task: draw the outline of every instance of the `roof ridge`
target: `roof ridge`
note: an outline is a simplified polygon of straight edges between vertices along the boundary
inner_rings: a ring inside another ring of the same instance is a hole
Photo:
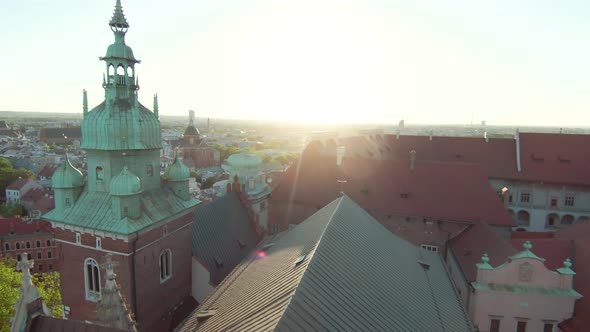
[[[326,232],[326,231],[331,224],[334,219],[334,216],[339,209],[343,200],[347,197],[344,193],[338,200],[338,201],[328,220],[325,227],[322,232],[319,236],[316,243],[315,247],[306,255],[309,256],[307,265],[304,272],[301,275],[297,284],[300,285],[308,273],[310,265],[312,265],[313,259],[317,250],[321,244],[321,241]],[[276,323],[275,327],[279,326],[291,304],[294,298],[300,293],[298,287],[295,287],[295,289],[284,309],[280,319]],[[317,214],[321,209],[316,212]],[[312,215],[310,218],[314,217]]]

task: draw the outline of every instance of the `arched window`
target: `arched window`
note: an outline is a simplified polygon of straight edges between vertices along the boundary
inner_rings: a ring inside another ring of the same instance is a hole
[[[574,221],[575,218],[571,215],[564,215],[561,220],[561,224],[564,225],[571,225]]]
[[[27,255],[27,258],[29,261],[32,260],[32,256],[29,252]]]
[[[37,258],[38,260],[42,259],[42,253],[41,252],[37,252]]]
[[[41,242],[40,241],[36,241],[36,247],[39,248],[41,247]]]
[[[49,251],[47,253],[47,258],[50,258],[48,259],[52,258],[52,253],[53,252]]]
[[[10,245],[11,244],[7,243],[5,245],[6,250],[10,250]]]
[[[130,66],[128,66],[127,69],[127,73],[129,77],[133,77],[133,68]]]
[[[20,248],[20,243],[18,242],[17,241],[15,246],[18,251]]]
[[[171,251],[172,250],[168,249],[163,251],[160,255],[159,265],[160,267],[160,279],[161,283],[164,282],[170,278],[172,274],[172,256]]]
[[[529,226],[530,224],[530,215],[527,211],[523,210],[522,210],[518,212],[517,217],[517,224],[520,226]]]
[[[17,257],[17,261],[21,261],[22,259],[20,254],[18,254]]]
[[[28,240],[26,243],[26,248],[29,249],[31,248],[31,244]]]
[[[47,240],[46,243],[47,247],[50,247],[51,245],[51,240]]]
[[[87,258],[84,263],[85,292],[86,296],[86,300],[95,302],[99,300],[101,296],[100,289],[101,291],[100,275],[100,271],[98,263],[92,258]]]
[[[103,168],[101,166],[97,166],[95,170],[96,180],[103,180]]]
[[[124,66],[120,64],[117,68],[117,84],[125,84],[125,70]]]

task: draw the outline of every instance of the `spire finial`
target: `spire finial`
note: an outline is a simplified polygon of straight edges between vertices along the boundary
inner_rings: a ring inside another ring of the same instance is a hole
[[[524,242],[523,246],[526,251],[531,251],[529,250],[533,247],[532,246],[531,242],[527,240],[528,241]]]
[[[124,15],[120,0],[116,0],[116,2],[114,12],[109,24],[114,32],[121,32],[125,33],[129,27],[129,25]]]
[[[564,267],[567,268],[571,268],[572,266],[571,260],[572,259],[568,258],[563,262]]]
[[[156,94],[154,94],[153,109],[154,114],[157,116],[159,115],[159,110],[158,99],[158,95]]]
[[[486,253],[484,253],[482,257],[482,261],[484,264],[488,264],[490,259],[489,258],[488,254]]]
[[[87,96],[87,92],[84,88],[83,93],[83,115],[86,115],[88,111],[88,103]],[[103,79],[104,81],[104,77],[103,75]]]

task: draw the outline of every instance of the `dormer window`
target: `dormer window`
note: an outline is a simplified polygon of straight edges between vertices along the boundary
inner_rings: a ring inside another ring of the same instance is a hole
[[[104,178],[103,172],[103,168],[101,166],[97,166],[95,170],[96,181],[97,180],[98,180],[102,181]]]

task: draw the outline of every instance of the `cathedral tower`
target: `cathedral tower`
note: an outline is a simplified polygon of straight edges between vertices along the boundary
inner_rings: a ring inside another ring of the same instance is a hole
[[[191,238],[190,230],[192,209],[200,202],[188,195],[187,169],[175,164],[165,173],[171,176],[164,181],[160,177],[160,161],[161,138],[157,99],[154,95],[154,112],[139,103],[136,67],[139,63],[125,39],[129,25],[118,0],[109,25],[114,35],[114,43],[109,46],[105,56],[99,58],[106,64],[102,85],[105,91],[104,100],[90,111],[85,91],[83,100],[82,147],[87,153],[87,175],[85,179],[80,171],[74,168],[67,158],[52,179],[56,194],[56,208],[42,217],[53,224],[56,240],[61,247],[61,278],[63,302],[70,317],[77,320],[95,320],[96,304],[102,299],[106,281],[98,263],[106,252],[112,254],[112,260],[119,264],[118,279],[121,291],[136,319],[140,330],[147,331],[169,330],[174,312],[186,297],[190,296]]]

